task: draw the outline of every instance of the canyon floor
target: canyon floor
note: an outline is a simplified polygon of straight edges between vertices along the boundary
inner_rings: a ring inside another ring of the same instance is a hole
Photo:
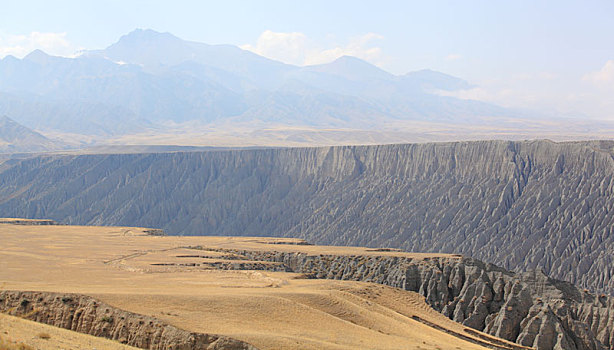
[[[419,294],[372,283],[316,279],[305,275],[278,270],[275,262],[255,261],[230,251],[300,252],[309,255],[401,256],[416,259],[444,258],[459,259],[458,255],[434,254],[413,254],[394,250],[306,245],[302,240],[258,237],[190,237],[151,235],[158,232],[143,228],[45,225],[16,224],[6,220],[0,226],[0,291],[29,291],[79,294],[88,296],[119,309],[155,318],[178,328],[193,332],[222,335],[244,341],[260,349],[354,349],[359,348],[382,349],[449,349],[518,348],[518,345],[467,328],[448,319],[428,306]],[[25,332],[7,326],[18,321],[1,316],[0,323],[5,331],[3,336],[40,348],[58,348],[32,336],[33,331]],[[54,333],[51,340],[63,337]]]

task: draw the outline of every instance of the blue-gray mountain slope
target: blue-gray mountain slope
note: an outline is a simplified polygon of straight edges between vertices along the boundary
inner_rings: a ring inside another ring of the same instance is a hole
[[[0,153],[36,152],[46,151],[58,149],[66,147],[60,142],[51,140],[40,134],[16,122],[9,117],[0,115]]]

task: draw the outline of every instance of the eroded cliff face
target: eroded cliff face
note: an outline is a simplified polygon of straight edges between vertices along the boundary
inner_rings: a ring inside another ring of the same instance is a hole
[[[614,347],[614,299],[604,295],[596,296],[569,283],[548,278],[543,272],[537,271],[515,274],[490,264],[466,257],[418,259],[384,256],[362,256],[310,255],[303,253],[216,249],[252,260],[282,263],[274,268],[306,274],[312,278],[318,278],[374,282],[417,292],[424,296],[428,304],[451,319],[472,328],[527,346],[531,346],[540,350],[561,349],[569,350],[608,349]]]
[[[84,295],[40,292],[0,291],[0,312],[5,312],[39,322],[75,331],[118,341],[125,344],[145,349],[160,350],[183,350],[200,349],[219,350],[223,349],[234,350],[258,350],[251,345],[242,341],[223,336],[189,332],[164,323],[154,318],[136,314],[118,309]]]
[[[112,155],[54,156],[12,161],[4,164],[0,173],[0,211],[6,216],[55,219],[60,223],[160,227],[170,234],[295,236],[320,244],[397,247],[408,251],[461,253],[517,272],[541,268],[549,275],[599,292],[614,293],[614,266],[611,253],[614,248],[614,142],[556,143],[545,141],[516,142],[484,141],[455,143],[219,151],[184,153]]]

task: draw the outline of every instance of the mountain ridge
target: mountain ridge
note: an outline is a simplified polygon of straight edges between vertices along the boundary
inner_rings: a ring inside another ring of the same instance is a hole
[[[158,133],[168,123],[195,123],[205,130],[231,125],[236,120],[261,127],[281,124],[290,127],[381,129],[393,122],[411,123],[415,121],[439,122],[451,120],[484,124],[487,117],[507,118],[520,116],[513,111],[483,103],[439,95],[435,90],[452,90],[470,87],[468,82],[443,74],[419,72],[398,77],[358,58],[345,56],[326,64],[302,67],[281,63],[231,45],[213,45],[183,40],[171,34],[139,29],[125,35],[105,49],[87,51],[74,58],[55,57],[36,50],[21,60],[8,57],[0,60],[0,114],[7,114],[27,127],[55,132],[100,136],[131,134],[140,131]],[[493,120],[492,125],[507,125],[505,119]]]

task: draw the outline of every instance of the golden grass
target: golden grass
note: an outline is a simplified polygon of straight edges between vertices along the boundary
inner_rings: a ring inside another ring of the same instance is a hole
[[[3,339],[2,335],[1,337],[0,335],[0,350],[35,350],[35,348],[20,342],[14,343],[16,342],[11,342],[7,340]]]

